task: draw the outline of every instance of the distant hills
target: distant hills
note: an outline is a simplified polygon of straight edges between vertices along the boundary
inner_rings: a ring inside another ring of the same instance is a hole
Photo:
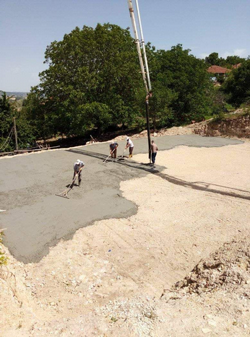
[[[25,98],[27,96],[28,92],[6,92],[6,95],[9,96],[20,97]]]

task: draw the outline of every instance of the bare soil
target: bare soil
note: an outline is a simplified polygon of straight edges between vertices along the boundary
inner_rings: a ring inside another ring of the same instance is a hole
[[[176,336],[250,336],[250,258],[249,254],[250,184],[250,142],[239,145],[214,148],[192,148],[184,146],[157,153],[157,164],[167,167],[163,172],[121,182],[120,188],[124,197],[138,206],[138,212],[128,218],[96,221],[93,225],[78,230],[71,240],[58,242],[40,262],[25,264],[18,262],[4,249],[9,258],[8,265],[0,268],[0,318],[1,336],[47,336],[51,335],[68,336]],[[134,157],[138,162],[147,161],[147,154],[141,154]]]

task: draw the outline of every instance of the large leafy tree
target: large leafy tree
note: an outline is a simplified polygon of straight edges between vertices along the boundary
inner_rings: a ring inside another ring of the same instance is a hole
[[[221,58],[219,58],[219,54],[215,52],[214,52],[209,55],[210,56],[205,57],[205,61],[208,65],[209,66],[216,65],[221,66],[223,59]]]
[[[7,144],[9,144],[9,140],[7,140],[8,137],[12,128],[13,124],[12,119],[13,121],[13,113],[10,102],[9,101],[5,92],[0,91],[0,149],[3,150],[9,150],[10,146]],[[11,143],[11,138],[10,141]]]
[[[250,59],[249,59],[242,63],[240,67],[234,70],[230,73],[229,77],[224,83],[223,87],[222,87],[224,91],[228,96],[228,101],[236,106],[240,106],[240,104],[245,103],[249,103],[250,101]]]
[[[240,57],[235,55],[231,56],[227,56],[227,58],[225,60],[224,66],[228,66],[229,67],[235,65],[236,65],[245,61],[245,58]]]
[[[65,117],[62,121],[59,117],[60,113],[60,109],[58,107],[56,115],[55,112],[55,106],[54,102],[50,98],[46,98],[37,85],[36,87],[33,87],[27,98],[24,102],[22,110],[22,114],[28,121],[33,130],[34,136],[35,134],[36,139],[42,138],[44,140],[60,130],[61,124],[65,121]]]
[[[54,41],[47,48],[45,54],[45,61],[48,65],[48,69],[40,73],[41,84],[34,88],[28,100],[27,109],[31,119],[33,113],[35,116],[39,109],[39,116],[36,128],[40,123],[43,130],[44,121],[49,126],[44,134],[58,132],[70,135],[80,135],[85,133],[87,129],[92,128],[102,131],[113,125],[131,123],[136,116],[137,106],[137,98],[142,84],[137,57],[136,50],[128,29],[125,30],[115,25],[107,24],[102,25],[98,24],[95,29],[85,26],[81,29],[75,28],[70,34],[66,34],[61,42]]]
[[[227,56],[225,59],[221,57],[219,57],[219,54],[215,52],[214,52],[205,58],[205,63],[209,66],[215,65],[228,68],[232,68],[232,66],[243,62],[245,61],[245,59],[236,55],[231,56]]]
[[[35,138],[33,132],[33,128],[29,123],[26,117],[22,112],[18,112],[15,107],[10,103],[10,99],[7,96],[5,92],[1,92],[0,99],[0,150],[4,152],[7,151],[11,151],[15,149],[15,145],[13,127],[13,118],[16,117],[16,124],[18,139],[19,146],[24,148],[33,143]]]
[[[164,125],[178,125],[191,122],[193,120],[199,121],[211,112],[211,97],[212,85],[206,70],[206,65],[200,60],[191,55],[189,50],[184,50],[181,45],[173,46],[170,51],[161,50],[154,52],[153,61],[152,81],[155,93],[152,99],[152,105],[151,109],[153,118]]]

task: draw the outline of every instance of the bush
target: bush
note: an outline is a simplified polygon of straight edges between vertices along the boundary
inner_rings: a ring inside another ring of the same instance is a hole
[[[229,97],[228,102],[238,107],[243,103],[249,103],[250,101],[250,59],[249,59],[242,63],[240,67],[232,71],[222,87],[224,91],[228,96]]]
[[[0,266],[8,264],[7,263],[7,258],[3,252],[1,250],[2,242],[2,238],[3,234],[0,230]]]

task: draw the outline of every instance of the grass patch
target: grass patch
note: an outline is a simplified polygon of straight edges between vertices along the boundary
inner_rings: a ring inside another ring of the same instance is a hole
[[[8,264],[7,263],[7,258],[3,252],[2,251],[2,244],[3,232],[0,231],[0,266]]]

